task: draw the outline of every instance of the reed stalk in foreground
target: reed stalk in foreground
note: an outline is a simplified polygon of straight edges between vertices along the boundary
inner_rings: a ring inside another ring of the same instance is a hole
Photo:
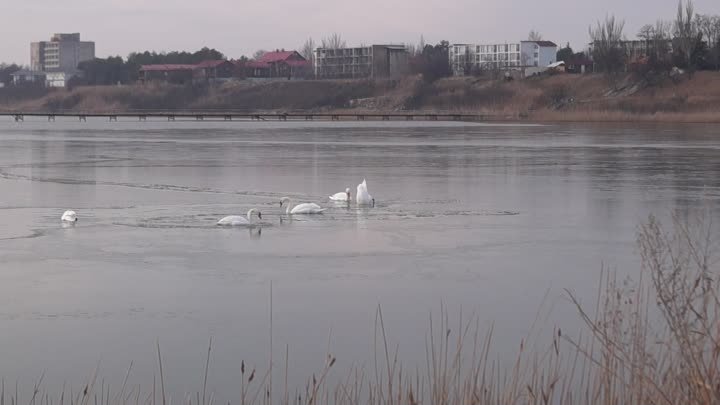
[[[584,328],[574,336],[554,327],[545,338],[539,327],[519,342],[513,363],[492,357],[493,326],[483,330],[477,317],[464,321],[461,313],[457,325],[451,325],[446,307],[441,307],[439,319],[431,315],[426,340],[425,367],[413,370],[405,368],[398,358],[398,346],[391,347],[381,307],[376,313],[374,366],[370,369],[351,367],[329,379],[336,370],[336,357],[328,352],[323,368],[310,375],[304,390],[287,386],[289,347],[285,351],[285,385],[273,396],[271,385],[272,363],[260,379],[256,379],[256,369],[246,374],[245,361],[241,362],[240,394],[235,403],[242,405],[271,405],[275,397],[281,405],[439,405],[530,404],[672,405],[677,404],[705,405],[720,404],[720,306],[716,233],[709,215],[689,219],[675,215],[670,232],[653,216],[639,227],[637,239],[642,265],[634,280],[618,278],[615,273],[602,271],[594,308],[587,308],[571,290],[565,293],[583,321]],[[138,387],[125,390],[132,363],[118,393],[111,397],[110,386],[102,382],[99,392],[96,386],[97,370],[80,392],[69,391],[70,405],[158,405],[155,379],[148,394]],[[58,397],[42,390],[42,376],[35,385],[29,400],[20,398],[18,392],[9,395],[9,404],[51,405],[65,402],[65,387]],[[178,402],[188,405],[213,405],[214,393],[206,394],[212,339],[207,350],[202,385],[194,397],[188,394]],[[167,396],[159,342],[157,349],[160,377],[160,400],[163,405],[172,405],[173,396]],[[0,405],[6,405],[5,379],[0,385]],[[537,324],[548,323],[538,318]]]

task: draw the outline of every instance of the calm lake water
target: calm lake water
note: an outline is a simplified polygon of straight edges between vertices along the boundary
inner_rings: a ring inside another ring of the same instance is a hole
[[[399,344],[401,358],[411,367],[424,364],[429,314],[443,305],[452,316],[475,314],[484,326],[494,321],[498,354],[515,349],[542,307],[550,312],[547,323],[572,330],[580,324],[562,291],[567,287],[592,302],[602,265],[630,275],[639,268],[634,242],[638,224],[653,213],[666,218],[674,209],[691,215],[707,208],[716,219],[720,210],[720,130],[715,126],[544,126],[407,123],[296,123],[24,122],[0,121],[0,375],[28,394],[43,371],[45,388],[59,391],[64,381],[79,388],[98,366],[104,379],[118,388],[131,361],[135,362],[129,384],[149,386],[157,367],[156,340],[160,341],[169,389],[176,397],[201,388],[208,338],[214,338],[209,385],[219,403],[239,395],[240,360],[265,371],[269,359],[270,287],[272,282],[273,346],[278,382],[283,378],[286,344],[289,348],[291,381],[300,381],[322,368],[329,345],[342,371],[352,364],[371,366],[376,306],[381,305],[391,344]],[[352,191],[365,177],[378,205],[370,209],[330,205],[327,196],[350,187]],[[279,201],[285,195],[298,202],[316,202],[330,209],[323,215],[281,221]],[[244,214],[252,206],[263,211],[263,226],[253,229],[223,229],[214,225],[223,215]],[[64,228],[59,221],[63,210],[73,208],[79,213],[77,226]]]

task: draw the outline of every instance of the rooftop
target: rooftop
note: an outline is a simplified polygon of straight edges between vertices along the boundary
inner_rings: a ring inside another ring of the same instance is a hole
[[[525,41],[520,41],[523,42],[530,43],[534,43],[542,47],[558,47],[556,46],[558,45],[551,41],[539,40],[541,41],[532,41],[529,40]]]
[[[298,56],[301,58],[303,57],[295,51],[276,51],[272,52],[267,52],[260,57],[256,62],[265,63],[273,63],[286,60],[294,55]]]

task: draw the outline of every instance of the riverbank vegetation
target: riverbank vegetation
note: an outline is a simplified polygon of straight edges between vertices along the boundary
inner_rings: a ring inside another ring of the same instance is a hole
[[[670,122],[720,122],[720,72],[698,72],[691,77],[686,76],[676,80],[669,78],[649,80],[641,74],[628,73],[610,78],[603,74],[570,75],[562,74],[509,81],[501,79],[468,77],[445,78],[427,82],[418,75],[395,80],[334,80],[312,81],[231,82],[216,86],[133,85],[123,86],[83,86],[71,90],[35,88],[28,92],[13,88],[0,89],[0,110],[28,112],[32,111],[117,112],[136,110],[223,110],[273,112],[307,111],[314,112],[344,111],[349,112],[457,112],[486,115],[497,120],[558,121],[647,121]]]
[[[340,353],[328,353],[323,367],[308,372],[306,385],[289,388],[287,381],[287,352],[271,359],[267,370],[250,369],[242,362],[237,396],[231,403],[246,405],[313,405],[318,404],[369,405],[592,404],[622,405],[675,404],[709,405],[720,403],[720,303],[717,252],[718,234],[709,217],[691,218],[684,214],[674,215],[669,228],[652,216],[639,228],[636,240],[643,267],[629,279],[620,279],[612,272],[602,272],[596,301],[589,306],[586,299],[566,290],[567,304],[575,307],[584,327],[579,332],[555,328],[519,341],[514,359],[497,359],[493,356],[494,328],[482,329],[477,319],[451,325],[445,309],[439,318],[431,318],[426,338],[426,357],[420,369],[403,367],[390,336],[391,325],[385,325],[381,308],[376,311],[376,337],[374,363],[369,367],[350,367]],[[208,375],[212,365],[212,339],[205,360],[197,373],[204,373],[203,382],[179,399],[166,392],[161,348],[158,344],[156,379],[141,387],[127,386],[127,375],[114,391],[95,375],[76,392],[46,393],[41,378],[26,398],[3,384],[0,398],[10,404],[49,405],[53,403],[79,405],[145,404],[150,405],[180,403],[191,405],[213,404],[214,393],[208,391]],[[273,384],[272,377],[284,375],[284,382]],[[537,322],[549,324],[544,318]]]

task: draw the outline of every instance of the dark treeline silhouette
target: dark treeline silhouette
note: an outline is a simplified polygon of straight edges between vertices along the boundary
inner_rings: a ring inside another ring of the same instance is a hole
[[[0,83],[8,87],[13,81],[12,74],[22,69],[21,65],[13,64],[6,64],[2,63],[4,64],[0,64]]]
[[[426,82],[433,82],[440,78],[450,76],[452,72],[449,61],[449,41],[442,41],[436,45],[425,45],[420,52],[412,56],[409,61],[411,73],[421,74]]]
[[[93,60],[80,63],[78,69],[83,72],[83,78],[74,79],[76,84],[99,85],[126,84],[134,82],[138,79],[138,73],[141,65],[158,64],[196,64],[208,60],[221,60],[225,58],[224,54],[218,50],[205,47],[195,52],[177,51],[162,53],[148,51],[131,53],[126,60],[119,56],[109,57],[104,59],[98,58]]]

